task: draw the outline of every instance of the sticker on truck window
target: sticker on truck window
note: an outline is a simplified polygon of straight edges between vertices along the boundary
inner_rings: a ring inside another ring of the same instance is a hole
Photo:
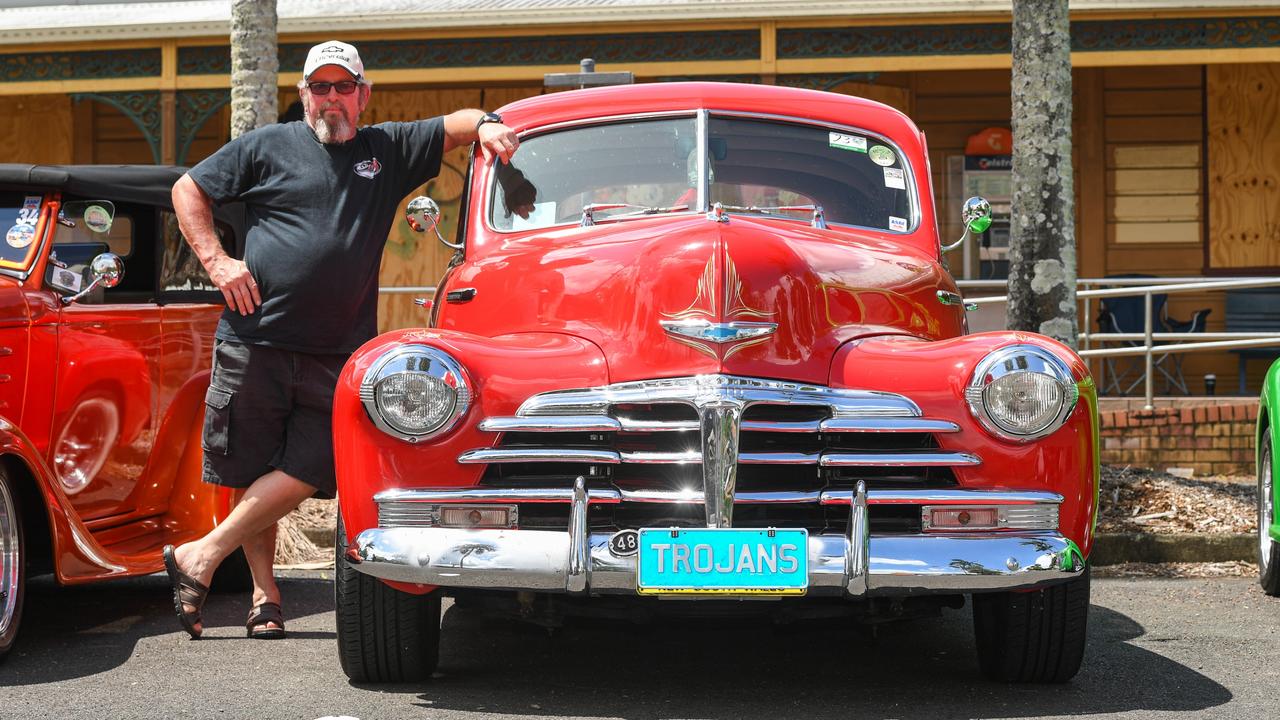
[[[868,152],[868,157],[875,163],[883,167],[888,167],[895,164],[896,158],[892,150],[886,146],[882,145],[873,145]]]
[[[863,153],[867,152],[867,138],[834,132],[830,132],[829,137],[829,146],[831,147]]]
[[[56,288],[74,293],[79,292],[82,286],[82,278],[80,274],[65,268],[56,268],[51,272],[50,284]]]
[[[884,170],[884,178],[885,186],[889,188],[904,190],[906,189],[904,174],[902,169],[885,167]]]
[[[18,249],[27,248],[32,242],[35,235],[35,229],[33,225],[27,224],[18,224],[10,228],[6,234],[6,241],[9,246]]]
[[[908,224],[905,218],[890,216],[889,219],[889,229],[892,231],[906,231]]]

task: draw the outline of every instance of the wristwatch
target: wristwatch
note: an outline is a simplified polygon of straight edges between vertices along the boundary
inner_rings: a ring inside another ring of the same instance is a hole
[[[502,117],[498,114],[494,112],[487,112],[476,122],[476,130],[478,131],[483,124],[490,123],[502,123],[503,121]]]

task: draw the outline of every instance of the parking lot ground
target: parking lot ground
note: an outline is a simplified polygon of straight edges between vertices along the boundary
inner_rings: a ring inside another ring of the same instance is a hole
[[[0,718],[317,718],[342,715],[359,718],[724,718],[1048,718],[1085,716],[1115,718],[1273,718],[1280,705],[1280,600],[1264,597],[1254,579],[1095,579],[1087,665],[1072,683],[1060,686],[1010,686],[985,682],[977,673],[968,610],[948,611],[940,618],[882,626],[874,634],[862,627],[811,623],[766,628],[744,622],[684,623],[638,626],[579,621],[557,631],[487,618],[467,608],[446,609],[440,672],[428,682],[410,686],[359,687],[348,684],[337,663],[331,585],[326,571],[290,571],[282,584],[290,638],[282,641],[248,641],[241,625],[249,604],[245,596],[214,596],[206,609],[206,639],[190,642],[173,619],[165,581],[159,575],[71,589],[37,581],[30,590],[21,644],[0,670]]]

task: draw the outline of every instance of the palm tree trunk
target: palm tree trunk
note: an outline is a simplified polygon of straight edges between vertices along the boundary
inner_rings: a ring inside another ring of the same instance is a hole
[[[275,0],[231,0],[231,137],[235,138],[248,131],[276,122],[278,113],[278,89],[277,16]]]

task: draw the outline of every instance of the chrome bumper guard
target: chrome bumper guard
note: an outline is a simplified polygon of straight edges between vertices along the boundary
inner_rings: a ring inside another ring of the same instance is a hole
[[[452,587],[600,594],[636,594],[637,557],[613,555],[608,546],[613,533],[588,532],[587,505],[622,501],[617,491],[586,490],[580,478],[574,489],[559,491],[389,491],[374,498],[380,502],[571,502],[568,532],[512,529],[466,529],[435,527],[381,527],[362,531],[348,551],[348,559],[360,572],[387,580]],[[970,498],[1026,503],[1061,503],[1061,497],[1050,493],[1008,493],[973,491],[936,492],[868,491],[860,484],[857,492],[823,493],[823,504],[850,505],[849,534],[811,534],[808,541],[809,595],[900,595],[918,593],[962,593],[1031,588],[1073,578],[1083,571],[1084,563],[1078,546],[1057,531],[1011,531],[944,534],[874,535],[869,532],[866,506],[870,503]]]

